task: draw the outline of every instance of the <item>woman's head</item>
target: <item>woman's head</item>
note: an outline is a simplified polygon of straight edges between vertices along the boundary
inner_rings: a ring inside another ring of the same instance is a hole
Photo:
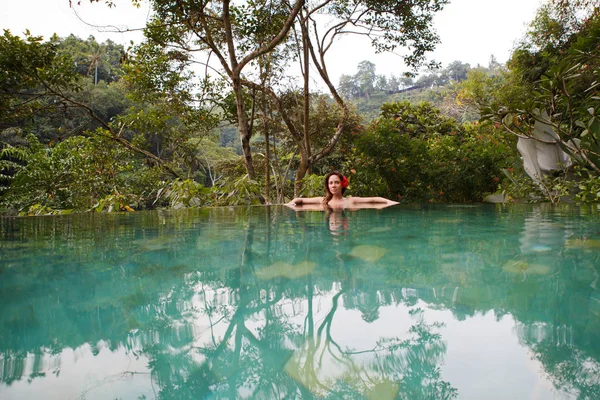
[[[325,177],[324,184],[326,195],[325,197],[326,203],[334,197],[338,193],[343,196],[345,192],[348,185],[348,181],[346,177],[340,173],[336,171],[330,173]]]

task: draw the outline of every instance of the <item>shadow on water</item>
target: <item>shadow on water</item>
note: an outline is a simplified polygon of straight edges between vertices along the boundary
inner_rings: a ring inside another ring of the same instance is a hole
[[[0,398],[14,398],[53,391],[56,397],[102,398],[110,387],[112,397],[183,398],[314,398],[422,399],[468,398],[469,388],[454,374],[452,347],[470,345],[453,337],[454,327],[491,314],[493,327],[509,318],[517,347],[524,347],[541,367],[535,379],[549,381],[555,393],[588,399],[600,392],[600,213],[593,208],[398,206],[383,210],[295,212],[281,206],[241,208],[223,208],[114,215],[90,215],[0,220]],[[70,392],[62,387],[61,379],[69,380]],[[492,374],[490,380],[502,380],[502,373]]]

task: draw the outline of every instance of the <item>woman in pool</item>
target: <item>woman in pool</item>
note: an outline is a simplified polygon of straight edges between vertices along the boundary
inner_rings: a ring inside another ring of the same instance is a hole
[[[348,180],[345,176],[338,172],[331,172],[325,177],[324,186],[326,194],[325,197],[299,198],[294,199],[285,205],[292,206],[301,206],[307,204],[327,206],[333,208],[359,207],[364,206],[371,208],[378,208],[398,204],[398,202],[381,197],[343,197],[348,185]]]

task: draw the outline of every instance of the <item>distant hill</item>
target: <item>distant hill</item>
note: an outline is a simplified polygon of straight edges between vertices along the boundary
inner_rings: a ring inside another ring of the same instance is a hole
[[[354,98],[349,101],[355,105],[358,114],[362,116],[365,122],[371,121],[379,117],[381,105],[385,103],[407,101],[416,104],[423,102],[429,102],[442,111],[443,114],[450,116],[456,119],[460,122],[465,122],[477,120],[479,116],[475,111],[459,107],[456,102],[456,87],[452,84],[436,87],[425,87],[415,86],[401,90],[395,93],[377,93],[372,95],[367,98]]]

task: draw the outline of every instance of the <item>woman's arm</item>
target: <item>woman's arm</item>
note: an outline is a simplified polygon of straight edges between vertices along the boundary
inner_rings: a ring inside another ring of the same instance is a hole
[[[291,206],[300,206],[304,204],[321,204],[323,200],[323,197],[313,197],[311,198],[295,198],[288,203],[286,203],[286,205]]]
[[[363,204],[367,203],[378,204],[392,205],[399,204],[399,202],[394,201],[381,197],[351,197],[348,199],[352,202],[350,203],[359,204]]]

